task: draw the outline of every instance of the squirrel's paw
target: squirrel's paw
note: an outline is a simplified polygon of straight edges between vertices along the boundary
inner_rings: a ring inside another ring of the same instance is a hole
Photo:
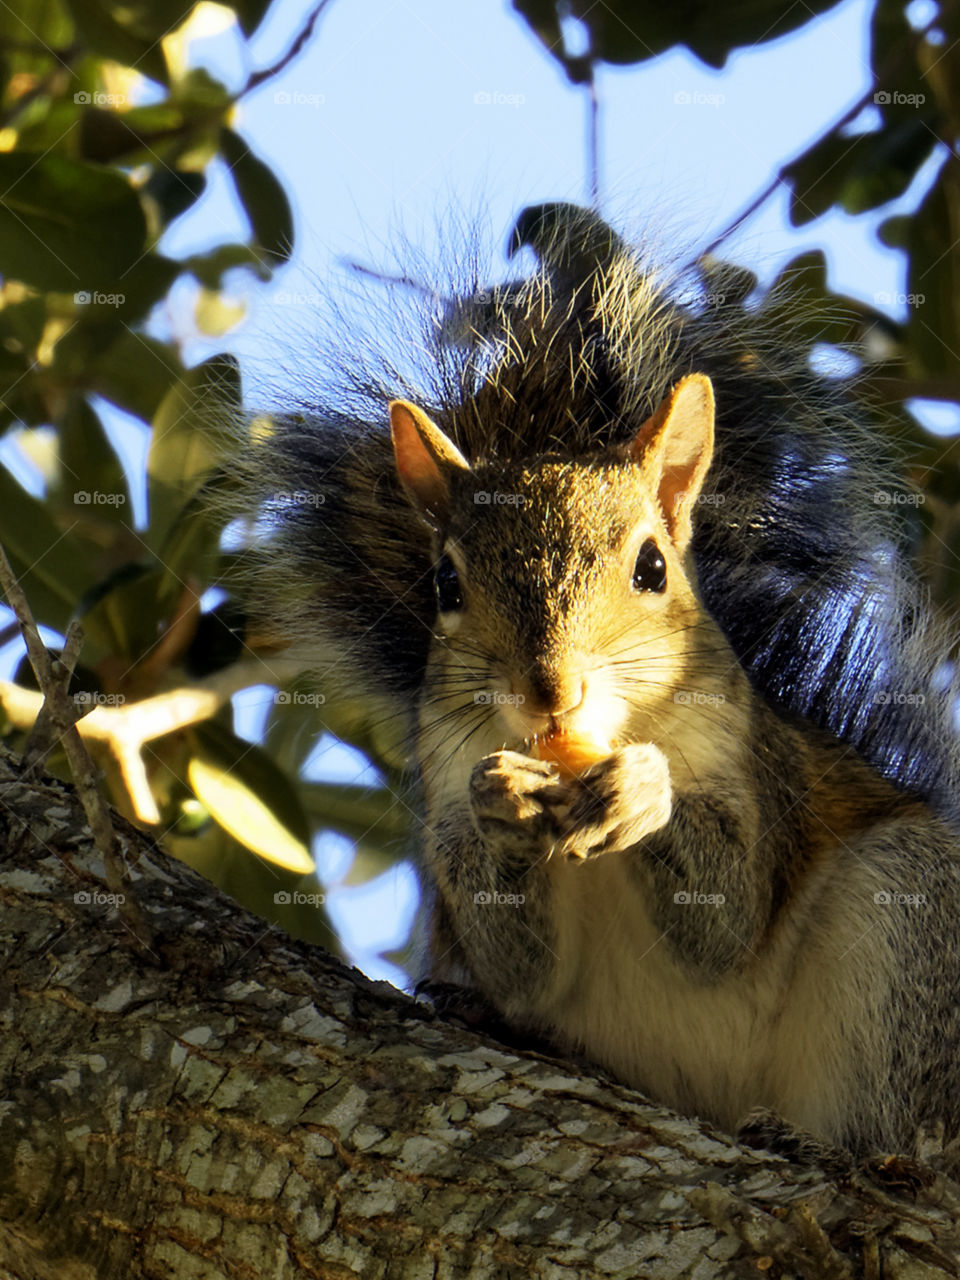
[[[569,795],[553,764],[510,751],[500,751],[483,758],[473,769],[470,780],[470,800],[473,822],[482,840],[491,851],[536,857],[548,854],[560,831],[560,823]]]
[[[850,1176],[856,1162],[850,1152],[799,1128],[776,1112],[764,1107],[756,1107],[749,1113],[738,1127],[735,1136],[738,1145],[771,1151],[796,1163],[818,1166],[834,1178]]]
[[[631,847],[644,837],[662,828],[669,821],[672,810],[672,789],[667,758],[652,742],[623,746],[572,781],[568,795],[569,813],[555,851],[570,858],[582,859]]]

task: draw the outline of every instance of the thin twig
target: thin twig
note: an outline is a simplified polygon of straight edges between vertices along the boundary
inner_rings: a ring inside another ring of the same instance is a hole
[[[150,934],[146,924],[128,892],[129,886],[108,806],[100,790],[97,772],[82,742],[76,724],[77,708],[67,691],[71,668],[65,664],[58,671],[40,636],[34,617],[2,546],[0,546],[0,585],[19,622],[30,662],[48,710],[50,726],[62,742],[81,803],[93,835],[94,843],[103,860],[107,887],[120,897],[122,915],[139,943],[148,947]],[[66,652],[68,664],[74,663],[80,646],[76,627],[68,633]]]
[[[834,123],[813,145],[818,146],[854,120],[864,109],[874,103],[878,85],[887,82],[904,61],[908,51],[912,48],[933,29],[942,23],[942,15],[938,15],[916,34],[916,40],[913,46],[902,47],[880,68],[870,86],[860,98],[837,119]],[[749,203],[704,249],[698,252],[697,259],[710,255],[733,234],[770,198],[787,179],[789,169],[812,149],[807,145],[789,161],[780,167],[773,179]]]
[[[251,74],[246,83],[236,96],[237,100],[247,95],[266,81],[282,72],[296,58],[312,35],[315,26],[323,11],[331,0],[319,0],[302,28],[285,54],[272,66]]]
[[[591,62],[591,72],[587,87],[589,105],[587,147],[587,162],[591,204],[594,209],[599,209],[600,194],[599,161],[600,137],[600,104],[595,81],[593,64]]]

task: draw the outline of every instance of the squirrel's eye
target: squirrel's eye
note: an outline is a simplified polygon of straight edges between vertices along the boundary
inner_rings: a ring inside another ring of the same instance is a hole
[[[443,555],[435,569],[434,578],[435,591],[439,612],[444,613],[459,610],[462,606],[462,596],[458,573],[449,556]]]
[[[636,560],[633,577],[633,585],[636,590],[662,593],[666,587],[666,563],[655,541],[651,537],[641,547]]]

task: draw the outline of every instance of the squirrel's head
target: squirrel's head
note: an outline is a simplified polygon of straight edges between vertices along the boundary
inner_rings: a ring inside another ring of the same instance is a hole
[[[462,738],[479,755],[504,746],[517,750],[537,736],[560,733],[606,741],[643,732],[649,739],[673,702],[695,647],[695,631],[703,614],[692,585],[689,555],[692,511],[711,462],[713,443],[713,392],[707,376],[686,376],[627,444],[576,459],[547,456],[535,460],[470,462],[422,410],[402,400],[390,404],[391,430],[399,479],[406,495],[433,534],[436,627],[424,698],[423,727],[441,730],[452,751]]]

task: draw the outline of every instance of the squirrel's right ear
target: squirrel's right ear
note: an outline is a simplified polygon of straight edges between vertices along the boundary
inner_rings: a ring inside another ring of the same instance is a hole
[[[426,522],[436,529],[445,522],[449,514],[450,491],[449,480],[454,470],[469,470],[469,464],[453,442],[441,431],[421,409],[409,402],[400,400],[389,403],[391,434],[399,479],[407,495]]]
[[[691,508],[699,493],[712,459],[714,434],[714,399],[711,381],[705,374],[691,374],[682,378],[641,428],[628,448],[629,455],[645,466],[657,495],[668,531],[680,550],[685,549],[691,537]]]

